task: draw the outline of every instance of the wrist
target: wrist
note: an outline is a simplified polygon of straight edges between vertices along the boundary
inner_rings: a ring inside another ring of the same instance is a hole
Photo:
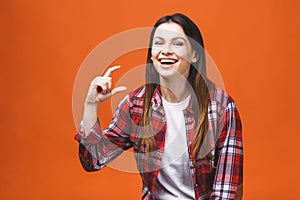
[[[84,108],[84,116],[92,116],[97,115],[98,109],[98,105],[99,105],[98,103],[86,102],[85,101]]]
[[[85,107],[96,107],[97,108],[99,104],[99,103],[86,100],[84,104]]]

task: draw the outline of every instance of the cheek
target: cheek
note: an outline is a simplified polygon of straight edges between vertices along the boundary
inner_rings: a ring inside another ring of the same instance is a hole
[[[186,61],[189,62],[191,61],[191,57],[192,57],[188,50],[184,49],[177,49],[173,51],[174,53],[180,57],[182,57],[180,58]]]
[[[152,49],[151,54],[151,59],[153,64],[155,68],[158,66],[158,62],[157,58],[159,53],[159,51],[155,50]]]
[[[151,57],[154,58],[158,56],[159,51],[160,50],[156,48],[152,48],[151,53]]]

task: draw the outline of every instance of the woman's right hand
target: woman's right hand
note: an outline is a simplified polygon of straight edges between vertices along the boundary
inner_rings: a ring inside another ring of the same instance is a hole
[[[110,76],[112,72],[120,68],[122,66],[114,66],[110,68],[109,68],[103,76],[98,76],[94,78],[90,85],[86,99],[86,104],[93,105],[98,105],[99,103],[104,101],[113,95],[118,93],[127,89],[125,86],[120,86],[113,89],[111,89],[112,85],[112,79]]]

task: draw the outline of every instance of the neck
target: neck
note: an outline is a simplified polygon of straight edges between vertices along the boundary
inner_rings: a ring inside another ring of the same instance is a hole
[[[164,78],[160,78],[160,82],[161,90],[162,95],[165,100],[172,103],[177,103],[184,100],[186,98],[187,98],[190,92],[188,88],[187,83],[188,83],[186,79],[182,80],[184,78],[175,77],[173,80],[169,78],[168,79]]]

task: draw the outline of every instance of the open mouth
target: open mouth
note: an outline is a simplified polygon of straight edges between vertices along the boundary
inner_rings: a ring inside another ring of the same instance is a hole
[[[159,62],[164,65],[171,65],[176,63],[179,61],[177,59],[163,58],[158,60],[160,61]]]

